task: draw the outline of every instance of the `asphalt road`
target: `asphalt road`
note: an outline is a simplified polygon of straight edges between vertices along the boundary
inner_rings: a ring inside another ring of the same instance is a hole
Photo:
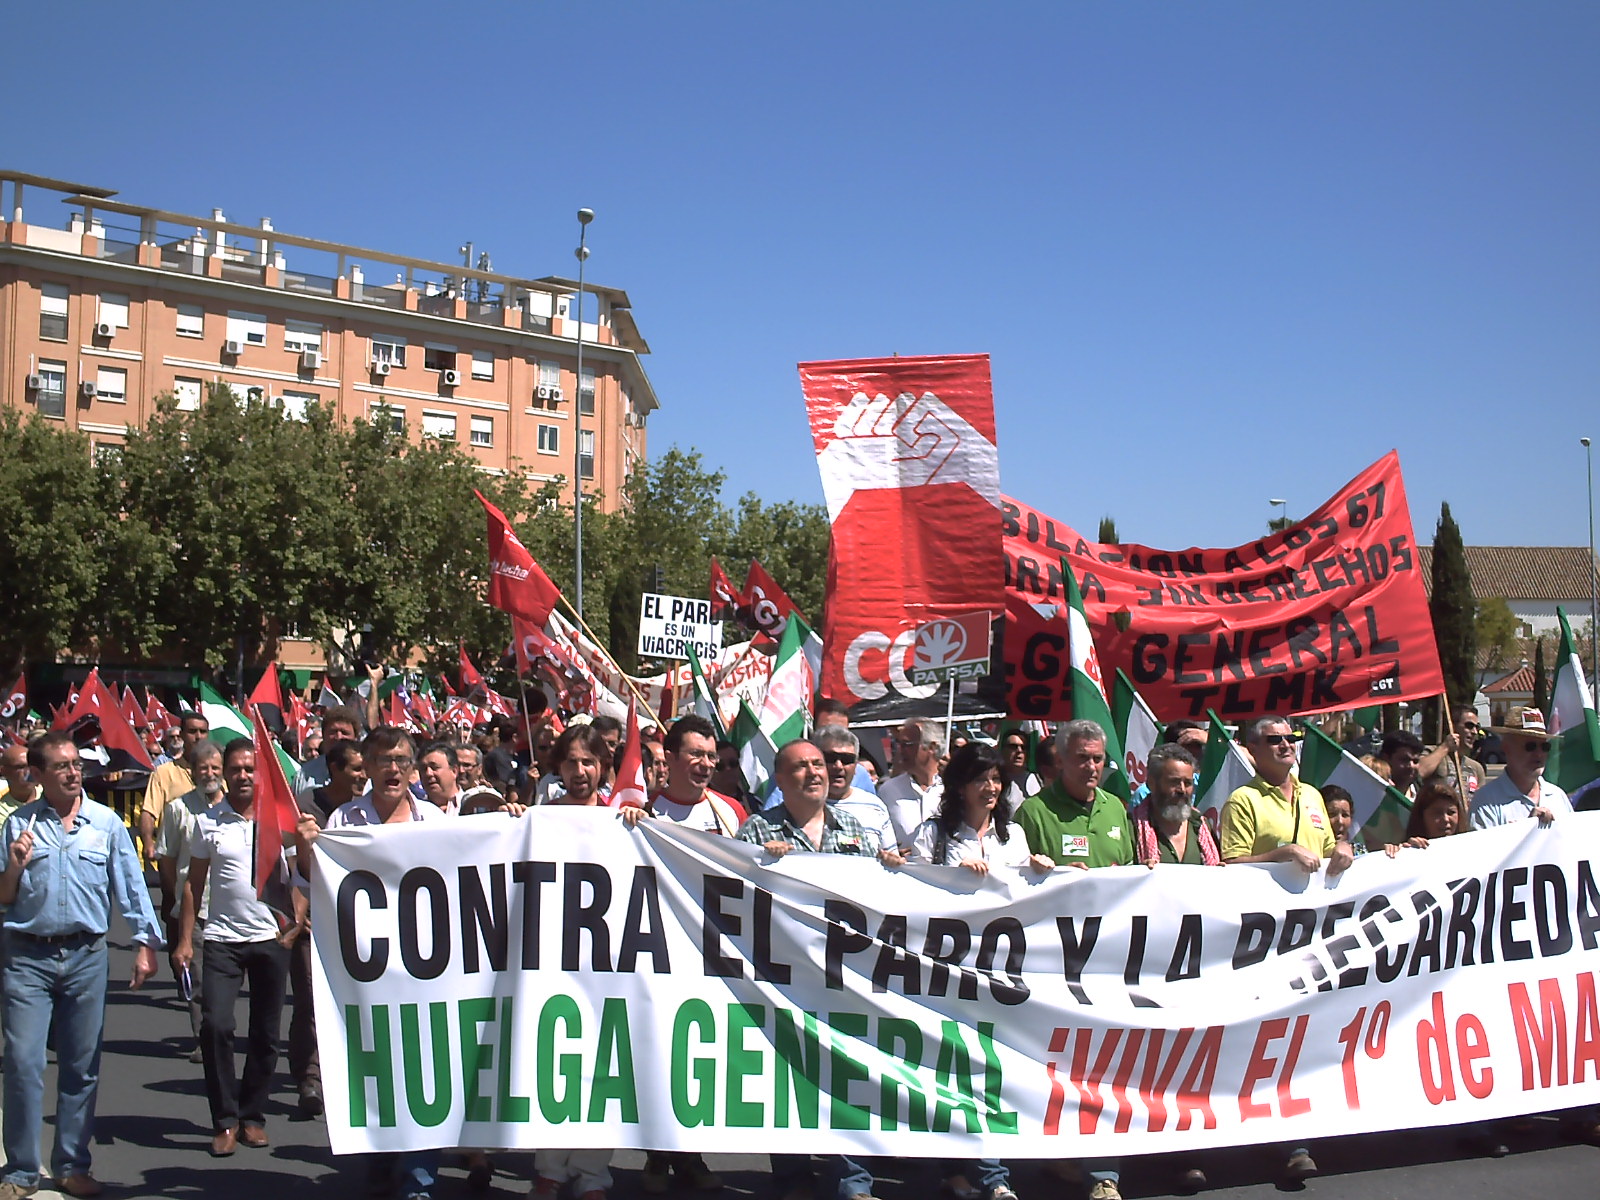
[[[132,954],[115,936],[93,1169],[114,1197],[225,1197],[229,1200],[285,1200],[286,1185],[294,1197],[362,1198],[365,1178],[359,1162],[330,1155],[323,1122],[298,1119],[285,1062],[281,1062],[274,1111],[269,1112],[270,1148],[242,1148],[231,1159],[215,1160],[207,1155],[210,1133],[200,1067],[188,1062],[188,1021],[166,970],[138,993],[126,988]],[[1462,1155],[1450,1130],[1424,1130],[1331,1139],[1312,1147],[1324,1174],[1303,1188],[1306,1200],[1466,1200],[1504,1196],[1591,1197],[1599,1195],[1600,1150],[1563,1143],[1548,1119],[1536,1121],[1531,1131],[1510,1137],[1513,1155],[1496,1162]],[[1263,1149],[1240,1149],[1197,1156],[1213,1183],[1206,1196],[1264,1198],[1280,1192],[1271,1181],[1277,1161]],[[446,1165],[434,1197],[521,1196],[529,1189],[532,1154],[496,1153],[496,1173],[490,1193],[471,1193],[459,1165]],[[896,1159],[876,1162],[883,1200],[926,1200],[939,1187],[938,1163]],[[707,1159],[726,1178],[725,1200],[769,1200],[766,1155],[720,1155]],[[1125,1161],[1122,1191],[1128,1197],[1172,1196],[1185,1161],[1163,1156]],[[1034,1162],[1013,1163],[1013,1184],[1022,1200],[1077,1200],[1087,1189],[1059,1181]],[[641,1152],[620,1152],[614,1165],[617,1200],[637,1200]],[[45,1109],[53,1107],[53,1067]]]

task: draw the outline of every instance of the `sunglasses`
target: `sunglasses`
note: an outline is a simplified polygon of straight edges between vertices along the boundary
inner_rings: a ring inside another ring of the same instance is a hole
[[[1295,740],[1292,735],[1282,734],[1262,734],[1259,739],[1263,744],[1270,745],[1278,745],[1291,743]]]
[[[1550,747],[1548,742],[1540,741],[1530,740],[1525,742],[1523,747],[1525,752],[1530,753],[1541,753],[1548,754]]]
[[[824,752],[824,761],[831,765],[852,765],[858,762],[858,755],[841,752]]]

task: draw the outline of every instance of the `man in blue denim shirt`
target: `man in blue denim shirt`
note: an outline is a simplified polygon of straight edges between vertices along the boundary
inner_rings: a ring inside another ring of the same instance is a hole
[[[60,1191],[75,1197],[97,1196],[104,1188],[90,1173],[90,1145],[98,1080],[108,964],[106,941],[113,903],[139,943],[130,986],[137,988],[156,971],[161,936],[132,840],[114,811],[84,796],[78,751],[69,733],[55,732],[32,744],[27,757],[44,795],[13,813],[0,831],[8,856],[0,879],[0,904],[9,906],[2,921],[8,951],[3,971],[4,1052],[3,1139],[6,1160],[0,1186],[0,1200],[29,1196],[41,1186],[40,1139],[46,1042],[54,1015],[58,1069],[57,1128],[51,1169]]]

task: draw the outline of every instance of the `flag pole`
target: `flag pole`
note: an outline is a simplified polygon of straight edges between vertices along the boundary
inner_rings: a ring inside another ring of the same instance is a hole
[[[606,649],[598,637],[587,624],[579,612],[563,594],[560,598],[561,602],[576,620],[579,626],[599,652],[626,683],[640,703],[649,711],[649,702],[632,678],[615,660]]]
[[[1454,769],[1456,788],[1464,817],[1470,813],[1470,802],[1466,788],[1459,741],[1452,746],[1451,756]],[[1455,738],[1455,730],[1451,703],[1447,692],[1441,694],[1441,705],[1447,737]]]
[[[946,736],[946,753],[950,753],[953,739],[953,724],[956,688],[956,680],[953,675],[948,682],[948,690],[946,723],[947,727]]]

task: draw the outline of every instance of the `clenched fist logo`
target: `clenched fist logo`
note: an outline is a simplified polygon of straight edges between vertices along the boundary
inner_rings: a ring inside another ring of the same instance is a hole
[[[836,520],[854,490],[902,488],[935,483],[967,483],[997,509],[1000,504],[997,446],[930,391],[919,397],[906,392],[894,397],[857,393],[839,415],[833,428],[834,438],[818,456],[830,520]]]

